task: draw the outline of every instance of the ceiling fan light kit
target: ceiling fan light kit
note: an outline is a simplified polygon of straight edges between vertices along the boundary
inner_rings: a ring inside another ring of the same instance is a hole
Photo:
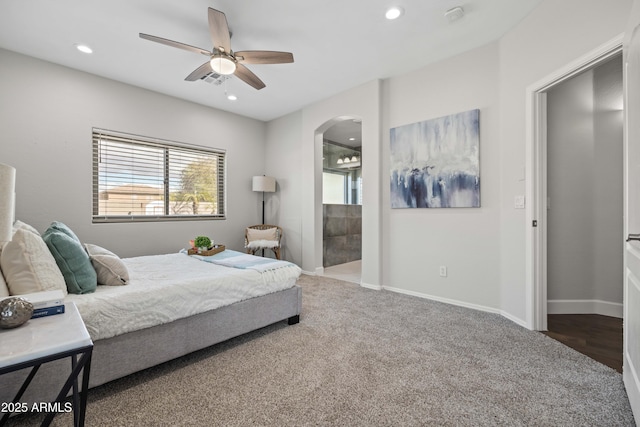
[[[210,60],[200,66],[184,79],[188,81],[197,81],[214,72],[220,75],[233,75],[256,89],[260,90],[266,86],[258,77],[243,64],[271,64],[294,63],[293,54],[288,52],[268,51],[244,51],[235,53],[231,50],[230,43],[231,37],[225,13],[209,7],[208,12],[208,20],[210,36],[214,47],[211,51],[171,40],[142,33],[138,34],[141,38],[169,46],[210,56]]]
[[[235,61],[227,57],[218,54],[213,56],[210,61],[211,68],[217,73],[221,75],[229,75],[233,74],[236,70],[237,66]]]

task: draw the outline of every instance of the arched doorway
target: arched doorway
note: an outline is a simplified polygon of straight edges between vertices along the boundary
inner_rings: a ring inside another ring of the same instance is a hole
[[[317,141],[322,141],[322,151],[321,197],[315,199],[320,201],[321,207],[316,226],[321,228],[322,244],[322,274],[326,276],[357,283],[361,282],[362,233],[362,122],[359,118],[342,116],[331,120],[319,128]]]

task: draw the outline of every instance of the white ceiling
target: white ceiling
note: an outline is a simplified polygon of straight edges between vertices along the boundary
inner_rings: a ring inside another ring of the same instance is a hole
[[[260,120],[268,121],[363,83],[405,73],[497,39],[529,13],[542,0],[189,0],[3,0],[0,4],[0,47],[140,87]],[[207,60],[205,56],[140,39],[137,33],[141,32],[211,50],[207,17],[208,6],[223,11],[233,34],[231,44],[233,50],[272,50],[293,52],[294,64],[252,65],[247,66],[266,83],[266,88],[258,91],[234,77],[219,85],[183,80],[188,74]],[[443,12],[456,6],[464,7],[465,17],[450,24]],[[393,4],[404,8],[404,15],[392,22],[384,18],[384,11]],[[95,52],[90,55],[82,54],[73,47],[78,43],[88,44]],[[227,101],[225,92],[238,95],[238,101]]]

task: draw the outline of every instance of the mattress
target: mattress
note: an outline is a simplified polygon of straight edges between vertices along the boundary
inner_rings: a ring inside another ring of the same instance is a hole
[[[64,299],[75,303],[85,323],[92,340],[100,340],[170,322],[241,301],[293,287],[302,270],[293,263],[282,262],[267,271],[245,268],[234,268],[200,260],[182,253],[171,254],[136,257],[122,259],[129,271],[129,284],[121,286],[98,286],[95,293],[79,295],[70,294]]]

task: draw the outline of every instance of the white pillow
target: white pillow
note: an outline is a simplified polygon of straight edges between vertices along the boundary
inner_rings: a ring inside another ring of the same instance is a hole
[[[33,233],[39,236],[40,236],[40,234],[34,227],[19,220],[16,220],[13,225],[13,231],[14,231],[20,228],[20,229],[24,229]]]
[[[117,255],[110,251],[97,245],[89,244],[85,244],[85,247],[93,266],[96,271],[98,284],[103,285],[116,286],[128,284],[129,278],[128,268]]]
[[[11,295],[19,295],[57,289],[62,290],[66,296],[67,288],[64,278],[46,244],[39,235],[25,228],[16,228],[12,240],[4,245],[0,258],[0,266],[5,278]]]
[[[36,235],[40,236],[39,232],[33,227],[30,225],[23,222],[19,220],[16,220],[13,225],[12,229],[12,233],[15,233],[17,229],[23,229],[31,232],[36,234]],[[3,245],[0,245],[0,254],[3,247]]]
[[[9,288],[3,274],[0,269],[0,297],[6,297],[10,296]],[[13,225],[13,234],[19,228],[21,228],[39,235],[38,231],[33,227],[21,221],[16,220]],[[1,251],[4,246],[3,244],[0,248],[0,254],[1,256]]]
[[[277,241],[277,228],[269,228],[264,230],[249,228],[247,228],[247,240],[250,242],[258,240]]]
[[[254,249],[269,248],[274,248],[278,247],[279,243],[278,241],[274,240],[256,240],[249,242],[246,246],[246,248]]]

